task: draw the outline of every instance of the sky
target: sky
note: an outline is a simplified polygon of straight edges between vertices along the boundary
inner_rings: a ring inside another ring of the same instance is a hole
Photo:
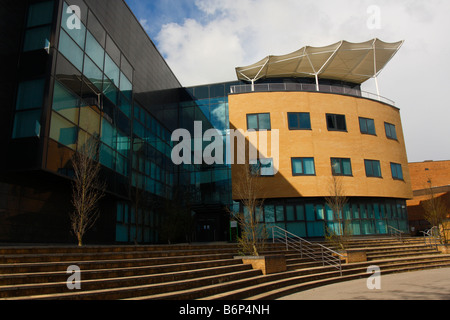
[[[450,160],[450,104],[446,94],[450,89],[450,60],[450,42],[447,35],[450,28],[450,1],[446,0],[225,0],[125,0],[153,41],[183,86],[190,86],[237,80],[235,68],[252,64],[269,55],[281,55],[293,52],[305,46],[325,46],[339,41],[362,42],[376,38],[388,42],[405,41],[404,46],[378,77],[381,96],[394,100],[401,113],[409,162]],[[375,81],[369,80],[362,86],[364,91],[376,93]]]

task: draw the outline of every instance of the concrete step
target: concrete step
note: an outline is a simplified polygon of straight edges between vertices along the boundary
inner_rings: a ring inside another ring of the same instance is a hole
[[[323,267],[300,270],[286,273],[284,280],[277,277],[267,277],[266,282],[243,288],[211,296],[204,298],[207,300],[239,300],[248,299],[255,300],[264,299],[268,300],[277,298],[301,291],[316,287],[316,286],[351,280],[363,277],[368,277],[367,270],[371,263],[357,263],[359,264],[343,265],[343,277],[340,276],[340,272],[332,267]],[[407,259],[400,259],[388,261],[378,261],[382,274],[420,270],[432,268],[446,267],[450,266],[450,256],[438,258],[430,257],[421,259],[416,261],[412,261]]]
[[[214,275],[191,279],[184,279],[153,284],[144,284],[120,287],[112,289],[98,289],[86,291],[38,295],[16,297],[7,300],[117,300],[149,295],[153,295],[170,292],[195,288],[199,288],[214,284],[221,284],[237,280],[262,275],[261,271],[249,269],[249,270]]]

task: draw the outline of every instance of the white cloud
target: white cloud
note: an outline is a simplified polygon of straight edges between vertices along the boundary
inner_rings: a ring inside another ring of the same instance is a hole
[[[379,79],[381,94],[397,102],[397,106],[401,108],[410,161],[420,161],[428,159],[450,159],[450,148],[447,142],[441,143],[439,138],[450,136],[450,128],[447,124],[450,115],[446,102],[447,82],[450,66],[447,60],[450,55],[450,42],[446,40],[445,34],[450,28],[450,20],[447,16],[450,11],[450,1],[442,0],[343,0],[339,1],[331,0],[196,0],[195,4],[200,12],[201,20],[188,19],[182,22],[163,25],[156,39],[160,50],[183,85],[187,86],[236,80],[235,67],[253,63],[269,55],[277,55],[289,53],[306,45],[323,46],[342,40],[362,42],[376,37],[388,42],[406,40],[404,47],[383,72]],[[367,11],[371,5],[380,7],[381,29],[369,29],[367,23],[370,16]],[[375,93],[374,83],[370,81],[362,88]]]

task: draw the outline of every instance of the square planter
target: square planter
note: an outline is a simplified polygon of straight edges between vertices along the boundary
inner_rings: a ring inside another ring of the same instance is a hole
[[[284,255],[271,255],[269,256],[245,256],[235,257],[235,259],[242,259],[243,263],[252,265],[252,269],[261,270],[264,275],[272,274],[287,271],[286,263],[286,259]]]
[[[450,254],[450,244],[438,244],[437,246],[437,250],[444,254]]]
[[[367,260],[367,255],[365,250],[358,250],[353,249],[349,250],[346,250],[337,252],[344,256],[340,260],[344,260],[346,264],[351,263],[366,262]]]

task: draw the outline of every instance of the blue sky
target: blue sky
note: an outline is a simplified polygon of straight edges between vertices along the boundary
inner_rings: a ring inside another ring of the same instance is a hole
[[[201,19],[201,13],[198,9],[193,0],[125,0],[126,2],[137,17],[142,23],[152,39],[155,40],[163,25],[170,23],[176,23],[180,24],[183,23],[185,19]]]
[[[444,0],[240,0],[125,0],[141,22],[177,77],[184,86],[190,86],[236,80],[235,68],[252,64],[269,55],[281,55],[293,52],[305,46],[325,46],[339,41],[362,42],[377,38],[387,42],[406,41],[401,50],[387,66],[379,77],[381,95],[394,101],[401,110],[409,160],[413,162],[428,160],[450,160],[450,146],[448,142],[450,111],[447,100],[450,47],[450,41],[445,40],[445,32],[450,30],[450,1]],[[376,92],[374,80],[370,80],[362,86],[364,91]],[[376,28],[370,24],[374,16],[373,7],[378,11]],[[437,137],[445,137],[443,141]]]

